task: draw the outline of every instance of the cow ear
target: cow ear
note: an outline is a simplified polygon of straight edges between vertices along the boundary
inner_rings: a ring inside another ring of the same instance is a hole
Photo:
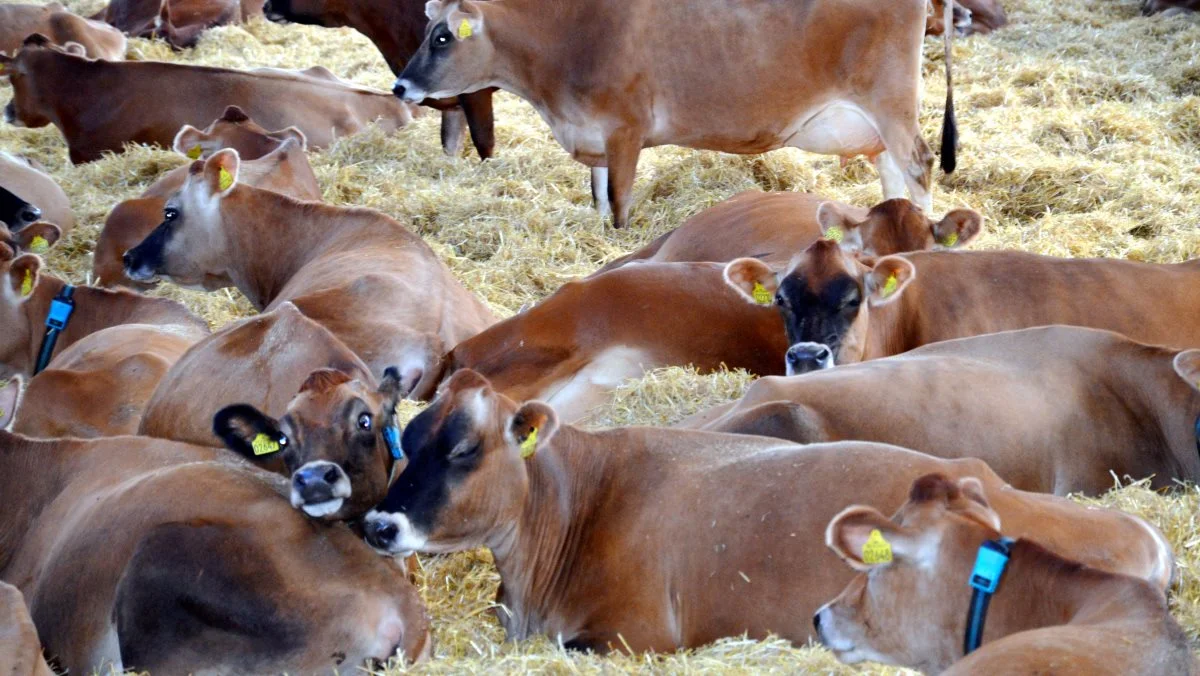
[[[522,458],[529,458],[546,447],[557,430],[559,423],[554,409],[548,404],[538,401],[529,401],[522,405],[510,420],[508,428],[511,443],[519,450]]]
[[[0,382],[0,429],[8,429],[14,417],[19,401],[22,385],[21,377],[15,376],[5,382]]]
[[[425,5],[425,12],[427,19],[431,21],[437,18],[438,15],[442,9],[443,3],[439,0],[428,0]]]
[[[956,482],[961,499],[951,504],[953,510],[995,531],[999,532],[1001,528],[1000,516],[992,509],[985,496],[982,483],[976,477],[965,477]]]
[[[760,305],[772,305],[775,293],[778,289],[777,277],[770,267],[758,259],[750,258],[738,258],[727,264],[724,270],[724,280],[748,302]]]
[[[25,38],[22,44],[23,48],[44,47],[51,44],[51,40],[43,34],[39,33],[32,33]]]
[[[58,226],[43,221],[39,221],[23,228],[13,236],[13,241],[21,250],[36,254],[43,254],[61,238],[62,232]]]
[[[222,409],[214,416],[213,433],[231,450],[254,462],[261,462],[278,453],[287,451],[291,442],[280,430],[276,420],[264,414],[255,407],[244,404],[235,404]]]
[[[86,48],[80,43],[72,41],[67,41],[62,47],[63,51],[66,53],[85,58],[87,57]]]
[[[380,384],[379,391],[390,404],[390,408],[394,409],[398,402],[409,395],[420,381],[424,371],[418,368],[408,368],[402,372],[400,368],[395,366],[391,366],[384,370],[383,378]]]
[[[459,41],[466,40],[479,33],[483,27],[482,15],[477,7],[468,0],[460,0],[458,8],[447,15],[447,26]]]
[[[1190,349],[1181,352],[1176,355],[1173,361],[1173,365],[1176,372],[1183,380],[1196,390],[1200,390],[1200,349]]]
[[[955,248],[964,246],[977,237],[982,229],[982,218],[979,213],[969,209],[957,209],[950,212],[940,221],[932,225],[933,236],[938,245],[947,248]]]
[[[239,153],[233,148],[226,148],[216,152],[206,160],[203,169],[206,182],[212,195],[223,197],[227,196],[236,187],[240,163]]]
[[[873,268],[866,276],[866,285],[870,306],[876,306],[883,305],[891,302],[898,298],[916,275],[915,267],[906,259],[895,256],[887,256],[878,260]]]
[[[176,135],[172,147],[176,152],[193,160],[203,159],[219,148],[219,144],[213,141],[211,136],[195,127],[185,124]]]
[[[896,559],[910,558],[918,552],[914,537],[874,508],[858,505],[847,508],[833,518],[826,529],[826,545],[855,570],[866,571],[876,567],[889,565]]]
[[[270,137],[278,140],[282,143],[293,139],[301,150],[307,151],[307,139],[305,134],[298,127],[292,126],[284,129],[268,133]]]
[[[817,223],[822,233],[822,237],[834,241],[844,250],[851,253],[860,252],[863,248],[862,238],[859,228],[861,224],[845,214],[838,204],[831,202],[823,202],[818,207],[816,214]]]
[[[42,262],[39,256],[31,254],[17,256],[9,265],[7,282],[18,303],[22,303],[31,296],[38,283]]]

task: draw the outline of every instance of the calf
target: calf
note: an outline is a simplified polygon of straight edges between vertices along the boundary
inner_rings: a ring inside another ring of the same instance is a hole
[[[126,143],[144,143],[170,147],[183,124],[202,125],[219,116],[228,105],[236,105],[268,129],[294,125],[303,131],[311,147],[323,148],[339,137],[355,133],[371,123],[378,123],[388,132],[405,125],[412,119],[412,108],[383,93],[337,81],[274,70],[253,72],[160,62],[119,62],[91,61],[52,47],[42,35],[31,36],[16,57],[0,57],[0,68],[10,79],[15,96],[5,109],[6,120],[19,126],[38,127],[54,124],[65,135],[74,164],[98,159],[105,151],[122,152]],[[161,97],[161,82],[171,82],[175,96]],[[125,101],[156,100],[154,106],[128,106]]]
[[[516,403],[493,390],[482,376],[466,370],[448,380],[437,400],[409,423],[401,440],[409,461],[383,503],[365,517],[367,541],[382,551],[441,553],[488,546],[501,575],[498,616],[510,640],[543,633],[571,648],[665,652],[741,634],[758,639],[772,633],[799,644],[813,636],[805,617],[851,578],[819,544],[825,525],[845,504],[896,504],[916,477],[936,471],[955,477],[980,476],[985,493],[1016,535],[1035,535],[1057,551],[1115,571],[1145,577],[1164,590],[1174,569],[1171,551],[1160,533],[1140,519],[1119,512],[1080,506],[1058,497],[1021,492],[1006,485],[978,459],[944,460],[890,446],[866,443],[789,445],[771,439],[649,428],[622,428],[591,433],[559,424],[553,409],[541,402]]]
[[[353,669],[366,660],[387,660],[399,651],[408,662],[430,655],[429,625],[417,593],[397,566],[374,554],[346,527],[315,524],[288,505],[286,480],[255,469],[221,451],[140,437],[38,441],[0,431],[0,475],[21,478],[21,490],[12,492],[0,517],[0,578],[21,588],[47,651],[71,674],[131,670],[159,673],[311,673]]]
[[[269,310],[289,301],[335,335],[364,360],[378,378],[388,366],[396,366],[407,382],[416,382],[414,396],[424,397],[431,393],[439,377],[441,357],[450,347],[480,332],[495,320],[484,304],[462,286],[425,243],[394,220],[372,209],[334,207],[306,202],[244,184],[238,180],[241,163],[237,152],[226,148],[204,161],[194,162],[183,188],[167,202],[164,221],[147,239],[125,255],[126,275],[142,283],[161,276],[180,284],[213,289],[233,283],[256,308]]]
[[[0,672],[6,676],[54,676],[54,672],[45,661],[36,629],[33,624],[26,607],[24,598],[19,589],[0,581]]]
[[[664,234],[642,249],[609,263],[601,272],[639,261],[675,262],[690,261],[726,262],[740,257],[753,257],[776,269],[784,267],[792,256],[822,237],[828,237],[840,243],[847,251],[875,256],[921,250],[964,246],[977,236],[982,226],[982,219],[977,212],[966,209],[952,210],[941,221],[933,222],[911,202],[901,198],[884,201],[868,210],[831,200],[809,193],[745,191],[698,214],[679,227]]]
[[[970,456],[982,459],[1006,481],[1019,489],[1040,492],[1098,494],[1112,487],[1113,477],[1151,477],[1155,488],[1169,488],[1181,481],[1200,481],[1195,424],[1200,414],[1200,397],[1173,366],[1178,350],[1145,345],[1106,331],[1056,325],[934,343],[901,355],[792,378],[768,378],[754,382],[741,400],[691,418],[680,426],[718,431],[765,435],[805,443],[854,439],[890,443],[947,458]]]
[[[40,209],[6,189],[0,186],[0,222],[10,230],[17,230],[40,220],[41,214]]]
[[[112,0],[107,6],[92,18],[112,25],[129,35],[142,38],[159,37],[165,39],[172,47],[179,48],[193,46],[201,33],[208,28],[219,25],[242,23],[262,14],[263,0]]]
[[[296,127],[270,132],[255,123],[238,107],[231,106],[203,132],[187,124],[178,132],[173,145],[176,151],[193,159],[202,159],[225,147],[234,147],[245,160],[241,179],[251,185],[305,200],[320,201],[322,196],[305,151],[306,139]],[[144,239],[161,223],[166,200],[181,188],[190,168],[183,166],[170,171],[147,189],[140,197],[118,203],[109,215],[97,240],[93,256],[93,276],[98,286],[120,285],[144,289],[154,287],[152,283],[135,282],[124,275],[123,254]]]
[[[838,365],[898,354],[932,342],[1051,324],[1067,324],[1115,331],[1140,342],[1186,347],[1200,346],[1200,260],[1168,265],[1109,259],[1064,259],[1013,251],[920,252],[859,261],[846,254],[831,240],[819,240],[792,261],[789,269],[779,275],[760,261],[744,257],[726,265],[725,279],[748,302],[773,301],[783,317],[790,344],[808,353],[813,344],[827,347]],[[814,360],[802,358],[800,372],[817,364]]]
[[[864,154],[872,158],[881,177],[885,198],[901,197],[905,191],[925,211],[931,210],[930,176],[933,155],[920,134],[918,116],[926,0],[847,4],[838,0],[812,0],[802,3],[745,3],[732,0],[661,1],[562,0],[549,11],[541,0],[507,0],[499,3],[470,0],[440,0],[428,2],[426,39],[396,81],[395,94],[412,103],[497,86],[527,99],[549,123],[556,139],[576,160],[591,167],[593,198],[603,214],[611,207],[616,227],[627,224],[638,155],[643,148],[667,144],[737,153],[759,153],[786,146],[846,157]],[[942,167],[948,172],[954,169],[955,127],[949,86],[943,130]]]
[[[5,208],[0,209],[0,219],[15,231],[24,225],[40,219],[58,226],[61,234],[67,234],[76,226],[76,220],[65,192],[50,176],[26,159],[4,152],[0,152],[0,188],[18,197],[35,207],[39,215],[34,219],[14,217],[15,222],[8,220],[12,212]]]
[[[813,616],[820,640],[847,664],[871,660],[949,675],[998,673],[1159,674],[1198,674],[1186,635],[1172,617],[1162,591],[1143,579],[1097,569],[1051,552],[1038,534],[1015,534],[1007,517],[997,512],[979,482],[969,477],[955,481],[935,473],[916,480],[907,503],[890,520],[873,507],[858,505],[845,509],[830,522],[825,534],[825,544],[859,574],[839,596]],[[1001,537],[1003,531],[1017,539]]]
[[[392,72],[398,75],[421,44],[427,22],[424,10],[426,0],[401,0],[394,2],[382,0],[268,0],[265,10],[271,19],[329,27],[350,27],[363,34],[378,48]],[[441,136],[444,150],[450,155],[458,155],[461,146],[464,122],[469,130],[474,145],[482,160],[493,156],[495,142],[492,98],[496,88],[486,88],[479,91],[443,99],[428,99],[419,103],[442,110]]]
[[[95,59],[120,60],[126,56],[127,38],[118,30],[101,22],[87,19],[72,13],[56,1],[45,5],[31,4],[0,4],[0,51],[13,56],[20,49],[24,40],[32,34],[43,34],[54,44],[65,48],[73,44],[87,57]]]
[[[998,0],[954,0],[953,5],[953,26],[957,35],[964,37],[974,34],[987,34],[1006,25],[1008,21],[1005,11]],[[943,0],[929,0],[929,12],[926,23],[926,35],[943,35],[945,22],[945,8]]]
[[[368,381],[355,380],[342,371],[321,368],[309,375],[279,421],[250,405],[240,404],[221,409],[214,419],[213,432],[231,449],[255,463],[278,454],[291,480],[290,499],[292,506],[315,518],[334,520],[357,519],[385,498],[387,489],[403,458],[395,416],[395,405],[408,393],[399,373],[389,368],[378,388]],[[263,445],[263,438],[276,442]]]
[[[779,355],[788,348],[777,312],[740,303],[722,281],[720,265],[709,263],[647,263],[620,268],[581,280],[569,282],[542,302],[458,344],[446,357],[448,373],[468,367],[490,379],[495,389],[517,399],[541,399],[549,402],[567,421],[575,421],[603,402],[609,392],[627,378],[639,377],[644,371],[663,366],[692,364],[703,371],[739,367],[761,375],[782,374],[784,365]]]

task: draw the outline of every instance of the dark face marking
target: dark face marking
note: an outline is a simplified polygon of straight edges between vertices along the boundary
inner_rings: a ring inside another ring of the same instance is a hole
[[[168,202],[163,214],[164,220],[146,239],[123,255],[123,260],[126,276],[135,281],[148,282],[154,280],[163,269],[165,262],[165,252],[167,243],[183,220],[180,211],[172,202]]]
[[[784,278],[776,295],[776,303],[782,315],[790,346],[804,342],[825,344],[836,356],[845,336],[849,331],[859,312],[863,298],[863,291],[857,280],[844,273],[838,274],[817,286],[801,274],[795,272]]]
[[[41,211],[34,205],[26,201],[5,188],[0,187],[0,219],[13,233],[37,221],[41,216]]]
[[[413,86],[428,92],[438,89],[431,83],[437,81],[437,73],[444,67],[445,61],[453,52],[456,41],[446,21],[433,25],[425,40],[400,74],[392,93],[403,99],[406,88],[399,83],[405,80]]]

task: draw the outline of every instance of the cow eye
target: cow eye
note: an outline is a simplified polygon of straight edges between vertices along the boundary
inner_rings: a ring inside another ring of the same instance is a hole
[[[367,413],[364,413],[359,416],[357,423],[360,429],[365,430],[370,430],[372,426],[372,419],[371,415]]]
[[[446,33],[441,33],[434,37],[434,45],[438,47],[442,47],[447,46],[450,42],[450,36]]]
[[[173,221],[178,218],[179,214],[178,210],[174,208],[165,208],[164,211],[164,217],[166,221]]]

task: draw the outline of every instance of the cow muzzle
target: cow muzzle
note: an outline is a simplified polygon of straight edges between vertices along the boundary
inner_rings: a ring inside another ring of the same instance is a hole
[[[407,78],[398,78],[394,85],[392,91],[395,96],[405,102],[410,103],[418,103],[427,98],[427,93],[420,87]]]
[[[834,359],[832,350],[824,344],[813,342],[801,342],[793,345],[789,348],[785,356],[786,366],[786,375],[792,376],[834,367]]]
[[[315,518],[329,517],[338,512],[352,493],[351,483],[347,475],[339,465],[326,461],[316,461],[307,463],[293,472],[290,499],[292,506]]]
[[[416,531],[409,519],[403,514],[372,510],[364,518],[365,539],[369,545],[381,553],[406,557],[423,548],[427,538]]]

